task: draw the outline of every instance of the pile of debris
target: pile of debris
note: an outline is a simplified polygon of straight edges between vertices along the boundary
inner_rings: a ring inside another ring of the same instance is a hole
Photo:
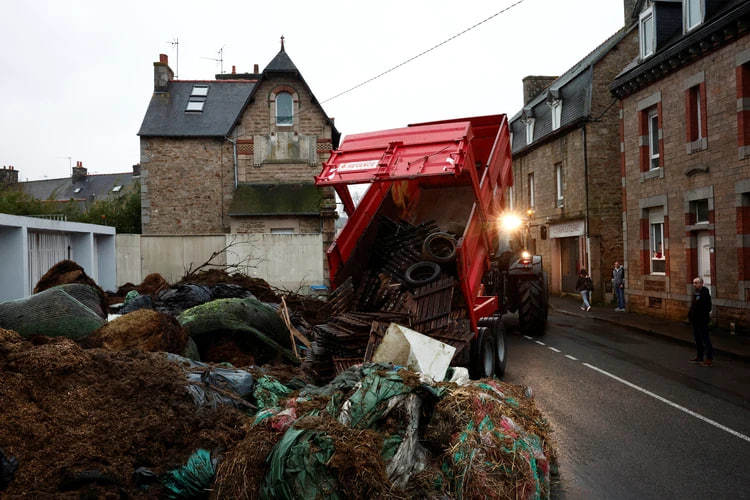
[[[395,246],[376,255],[355,290],[352,280],[337,289],[328,302],[292,295],[282,295],[255,279],[235,275],[221,282],[222,271],[200,272],[205,279],[171,286],[154,274],[139,285],[121,289],[125,305],[137,303],[135,310],[108,320],[102,292],[86,283],[86,276],[65,263],[49,280],[58,284],[23,300],[0,304],[0,419],[0,494],[11,496],[137,496],[183,498],[203,496],[242,498],[355,497],[546,498],[556,460],[549,426],[524,389],[494,380],[470,382],[465,368],[448,368],[452,349],[440,371],[406,369],[406,360],[390,359],[400,366],[381,362],[392,333],[409,330],[396,324],[416,327],[459,349],[470,334],[449,258],[439,266],[439,277],[421,285],[409,269],[424,256],[418,250],[436,228],[384,221],[381,236]],[[60,274],[74,275],[75,283],[65,283]]]

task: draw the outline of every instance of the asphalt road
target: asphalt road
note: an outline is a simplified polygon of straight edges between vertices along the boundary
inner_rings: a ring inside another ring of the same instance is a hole
[[[750,498],[750,364],[718,358],[712,368],[690,364],[695,352],[688,347],[586,318],[579,318],[551,312],[546,335],[538,339],[523,338],[517,331],[517,318],[507,317],[509,360],[505,381],[532,387],[537,404],[552,423],[560,457],[560,474],[553,488],[553,498],[680,498]]]

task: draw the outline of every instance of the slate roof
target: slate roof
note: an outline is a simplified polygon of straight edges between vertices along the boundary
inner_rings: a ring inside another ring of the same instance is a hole
[[[239,120],[246,107],[252,100],[262,81],[274,74],[292,73],[299,79],[309,92],[314,103],[325,117],[332,130],[332,141],[334,149],[339,146],[340,134],[316,98],[299,71],[285,51],[282,43],[281,49],[265,68],[257,81],[245,80],[240,78],[232,80],[223,77],[208,81],[170,81],[166,92],[154,92],[140,129],[138,135],[144,137],[226,137]],[[185,111],[194,84],[209,85],[209,90],[202,112],[189,112]]]
[[[307,215],[319,216],[323,198],[318,188],[313,184],[240,184],[235,191],[228,213],[232,216]]]
[[[550,91],[557,91],[562,100],[562,112],[560,130],[590,115],[593,72],[593,66],[602,59],[638,25],[632,25],[618,31],[559,77],[546,89],[527,103],[524,108],[511,118],[510,127],[513,134],[512,153],[516,153],[526,149],[534,143],[556,131],[552,131],[551,116],[551,109],[546,103]],[[532,110],[535,119],[533,143],[526,145],[526,130],[525,125],[521,120],[525,110]]]
[[[144,137],[152,136],[169,137],[224,137],[230,132],[250,98],[256,85],[256,82],[246,81],[219,80],[202,82],[180,81],[169,81],[167,92],[154,92],[138,135]],[[208,85],[208,93],[202,112],[189,112],[185,111],[192,89],[195,84]]]
[[[126,173],[106,174],[96,174],[88,175],[74,182],[71,177],[56,179],[49,179],[21,182],[17,184],[22,191],[36,199],[44,200],[67,201],[72,199],[79,201],[91,201],[104,199],[110,196],[117,196],[126,192],[138,181],[140,177],[134,177],[131,171]],[[123,187],[118,191],[113,193],[112,189],[119,184]]]

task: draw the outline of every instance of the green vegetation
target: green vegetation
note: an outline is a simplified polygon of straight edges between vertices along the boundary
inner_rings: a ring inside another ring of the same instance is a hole
[[[141,213],[140,186],[136,183],[127,191],[118,196],[92,202],[84,205],[73,200],[67,201],[43,200],[36,199],[16,188],[0,189],[0,213],[15,215],[33,216],[62,215],[69,221],[115,226],[117,233],[130,233],[139,234],[141,230]]]

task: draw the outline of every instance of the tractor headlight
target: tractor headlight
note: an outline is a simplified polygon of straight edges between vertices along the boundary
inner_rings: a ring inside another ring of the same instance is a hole
[[[530,261],[531,259],[531,254],[527,251],[523,251],[521,255],[522,259],[526,261]]]
[[[521,218],[514,214],[506,214],[501,217],[500,222],[500,226],[503,231],[509,232],[513,232],[520,228],[522,224]]]

